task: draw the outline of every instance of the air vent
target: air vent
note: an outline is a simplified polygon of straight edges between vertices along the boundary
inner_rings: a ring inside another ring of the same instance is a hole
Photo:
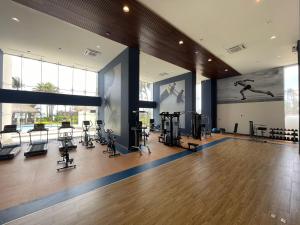
[[[101,54],[102,53],[96,50],[90,49],[89,48],[87,49],[86,50],[84,54],[86,56],[96,57],[97,56]]]
[[[228,49],[227,48],[227,52],[231,54],[236,53],[240,51],[247,49],[246,48],[245,44],[239,44],[241,45],[237,45],[232,47]]]
[[[164,72],[163,72],[158,75],[160,76],[165,76],[170,75],[168,73]]]

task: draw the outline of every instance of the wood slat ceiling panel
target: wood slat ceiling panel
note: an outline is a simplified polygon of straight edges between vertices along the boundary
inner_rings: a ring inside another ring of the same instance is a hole
[[[196,71],[209,78],[215,78],[215,79],[238,75],[239,73],[221,60],[163,19],[153,12],[135,0],[14,0],[14,1],[39,11],[58,18],[77,26],[131,47],[139,47],[141,51],[191,71]],[[130,12],[126,14],[121,10],[126,3],[130,8]],[[184,41],[183,45],[178,44],[179,39]],[[210,58],[214,60],[211,62],[206,61]],[[109,37],[106,32],[110,33]],[[198,54],[194,53],[198,50]],[[228,68],[228,72],[224,71]]]

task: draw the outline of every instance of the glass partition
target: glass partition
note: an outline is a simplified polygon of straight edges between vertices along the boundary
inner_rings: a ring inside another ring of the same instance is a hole
[[[44,123],[49,130],[49,139],[56,139],[58,134],[58,128],[61,124],[62,121],[70,121],[74,128],[74,137],[79,137],[82,133],[82,123],[85,119],[91,121],[93,125],[91,129],[91,133],[94,134],[95,130],[95,126],[97,118],[97,112],[98,108],[91,106],[74,106],[62,105],[28,104],[16,104],[2,103],[2,110],[1,114],[3,127],[4,125],[15,124],[21,132],[22,139],[23,143],[29,141],[28,130],[33,128],[34,123]],[[39,135],[38,133],[33,135]]]
[[[4,54],[3,77],[3,88],[8,89],[54,93],[55,93],[93,96],[98,96],[97,87],[98,89],[98,83],[97,81],[98,73],[92,71],[84,70],[72,67],[46,62],[39,60],[30,59],[12,55]]]

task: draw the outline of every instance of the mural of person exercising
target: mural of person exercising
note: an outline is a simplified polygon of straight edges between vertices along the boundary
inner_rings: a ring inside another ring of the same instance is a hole
[[[184,95],[184,91],[183,89],[179,91],[176,88],[176,82],[173,83],[168,85],[168,87],[161,93],[160,97],[160,101],[161,103],[170,96],[173,95],[177,96],[176,97],[176,99],[177,103],[181,103],[184,102],[185,97]]]
[[[246,100],[246,98],[244,92],[246,91],[250,91],[256,93],[264,94],[268,95],[272,97],[274,97],[274,94],[270,91],[266,91],[258,90],[254,89],[249,83],[246,82],[253,82],[254,84],[254,80],[246,79],[245,80],[241,80],[234,82],[234,86],[235,86],[239,85],[243,87],[240,91],[241,96],[242,94],[242,99],[240,100]]]
[[[160,98],[160,102],[162,102],[171,95],[174,95],[175,93],[176,82],[172,83],[174,84],[169,84],[167,88],[161,93]]]

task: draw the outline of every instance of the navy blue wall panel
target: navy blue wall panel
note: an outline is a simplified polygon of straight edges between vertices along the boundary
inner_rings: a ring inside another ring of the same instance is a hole
[[[66,105],[89,106],[101,106],[101,98],[99,97],[77,96],[75,95],[70,95],[50,93],[37,92],[25,91],[10,90],[6,89],[0,89],[0,103],[8,103],[31,104],[39,104],[62,105]]]
[[[3,52],[0,48],[0,88],[2,88],[3,76]],[[2,128],[2,104],[0,104],[0,128]]]
[[[196,74],[195,74],[191,72],[189,73],[183,74],[178,76],[167,79],[157,82],[153,84],[153,100],[157,103],[157,107],[154,110],[154,116],[155,124],[160,124],[160,115],[159,117],[160,109],[160,86],[163,85],[171,83],[180,81],[185,80],[185,129],[182,129],[182,133],[190,134],[191,132],[191,113],[189,112],[195,112],[196,110]]]
[[[201,108],[202,112],[201,113],[209,117],[210,125],[210,129],[214,127],[216,127],[217,109],[217,104],[216,99],[217,101],[216,88],[216,80],[206,80],[201,82],[201,97],[202,99],[201,104]]]
[[[139,108],[156,108],[157,107],[157,103],[154,101],[139,101]]]

